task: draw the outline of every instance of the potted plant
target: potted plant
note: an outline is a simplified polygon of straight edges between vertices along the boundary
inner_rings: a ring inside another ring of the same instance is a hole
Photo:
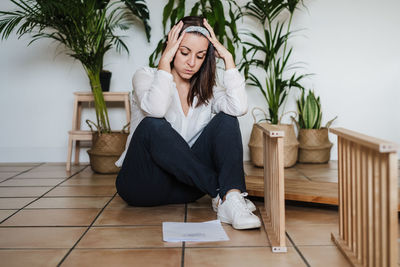
[[[267,104],[268,115],[265,119],[268,123],[276,125],[276,128],[285,132],[284,145],[285,167],[293,166],[296,162],[297,158],[298,143],[294,131],[293,124],[281,124],[281,119],[284,114],[284,108],[289,92],[293,88],[303,88],[299,82],[308,74],[299,75],[294,71],[290,76],[289,71],[293,70],[294,66],[288,63],[293,49],[288,47],[287,43],[292,34],[290,30],[293,15],[298,5],[302,1],[298,0],[277,1],[273,0],[253,0],[245,6],[246,11],[244,14],[257,19],[263,30],[263,37],[251,32],[247,32],[246,35],[251,40],[243,42],[243,61],[241,64],[240,69],[244,70],[245,77],[251,81],[247,84],[258,87],[266,100]],[[256,166],[263,166],[262,144],[256,136],[259,136],[257,127],[253,126],[252,132],[249,144],[251,159]],[[264,73],[263,79],[259,79],[255,74],[251,72],[253,68],[262,69]],[[287,17],[283,16],[285,12],[290,15]]]
[[[298,114],[299,118],[297,122],[292,116],[292,118],[296,123],[299,130],[298,140],[299,138],[299,152],[298,161],[302,163],[325,163],[329,161],[332,144],[329,140],[328,134],[328,130],[330,126],[337,117],[336,117],[328,122],[325,127],[321,127],[322,113],[320,99],[320,97],[315,97],[314,91],[310,91],[306,97],[303,89],[301,96],[297,101]]]
[[[0,11],[0,32],[2,39],[6,39],[15,30],[19,37],[32,32],[32,39],[29,44],[39,39],[46,38],[52,39],[64,46],[68,55],[80,61],[89,79],[94,99],[97,123],[93,123],[97,129],[96,134],[99,138],[94,137],[92,146],[96,146],[96,142],[102,135],[111,139],[114,134],[111,130],[107,111],[100,83],[100,75],[103,65],[103,58],[106,52],[115,47],[119,51],[124,50],[129,53],[128,48],[117,31],[128,30],[130,25],[136,18],[143,22],[148,40],[150,36],[150,28],[148,24],[149,13],[144,0],[120,0],[116,1],[104,0],[54,0],[50,1],[44,0],[11,0],[18,8],[14,11]],[[124,150],[124,145],[120,148],[112,148],[113,153]],[[110,168],[114,173],[119,170],[113,165],[114,169]]]

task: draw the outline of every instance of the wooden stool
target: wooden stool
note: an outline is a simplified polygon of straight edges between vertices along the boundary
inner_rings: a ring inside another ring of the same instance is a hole
[[[75,156],[74,163],[79,165],[80,145],[81,141],[92,141],[92,132],[88,130],[80,130],[81,122],[82,104],[85,102],[94,102],[94,98],[92,92],[74,92],[74,103],[72,125],[72,130],[68,132],[69,136],[68,145],[68,152],[66,166],[66,170],[70,172],[71,166],[71,160],[73,145],[75,141]],[[131,113],[130,106],[130,92],[103,92],[105,102],[123,102],[125,109],[127,122],[130,122]]]

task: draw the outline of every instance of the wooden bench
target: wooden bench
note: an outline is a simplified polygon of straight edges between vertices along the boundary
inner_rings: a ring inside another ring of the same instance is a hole
[[[262,130],[263,134],[264,164],[264,208],[259,209],[266,232],[271,244],[273,252],[287,252],[285,232],[285,205],[284,182],[284,170],[283,145],[284,131],[276,131],[273,126],[267,125],[263,127],[259,125],[256,126]]]
[[[338,153],[339,229],[339,235],[332,234],[332,239],[353,266],[397,266],[398,239],[398,217],[397,210],[398,200],[397,155],[398,145],[342,128],[337,128],[329,130],[338,136]]]

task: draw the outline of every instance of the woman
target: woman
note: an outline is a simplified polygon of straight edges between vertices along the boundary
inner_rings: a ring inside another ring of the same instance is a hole
[[[193,202],[208,193],[212,198],[212,206],[221,221],[230,224],[237,229],[258,228],[261,224],[259,218],[252,213],[255,209],[255,205],[243,197],[247,195],[244,181],[242,141],[237,117],[247,113],[247,99],[244,80],[237,70],[232,55],[217,39],[212,29],[204,18],[190,16],[184,18],[171,29],[157,69],[143,68],[137,71],[133,78],[133,93],[131,133],[127,143],[127,149],[116,164],[122,166],[116,181],[116,185],[119,195],[129,204],[135,206],[147,206]],[[224,59],[225,65],[224,82],[226,89],[214,85],[216,68],[215,56]]]

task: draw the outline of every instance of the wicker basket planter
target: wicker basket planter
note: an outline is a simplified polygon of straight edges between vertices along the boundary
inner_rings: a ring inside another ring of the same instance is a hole
[[[327,163],[330,159],[330,152],[333,144],[329,141],[328,132],[328,128],[322,128],[320,129],[300,129],[298,138],[299,140],[299,154],[298,161],[301,163]]]
[[[113,132],[108,134],[100,134],[94,131],[92,141],[92,148],[87,151],[89,155],[91,167],[94,172],[105,174],[113,174],[119,172],[119,168],[115,165],[115,163],[123,152],[124,151],[128,133],[117,132]]]
[[[293,124],[281,124],[277,125],[270,125],[278,131],[284,131],[285,135],[284,140],[284,167],[290,167],[296,164],[298,153],[298,148],[299,144],[296,137]],[[262,131],[258,129],[254,124],[253,126],[250,139],[248,146],[250,150],[250,157],[253,164],[258,167],[263,167],[263,146]],[[262,126],[269,124],[265,122],[263,123],[257,123]]]

